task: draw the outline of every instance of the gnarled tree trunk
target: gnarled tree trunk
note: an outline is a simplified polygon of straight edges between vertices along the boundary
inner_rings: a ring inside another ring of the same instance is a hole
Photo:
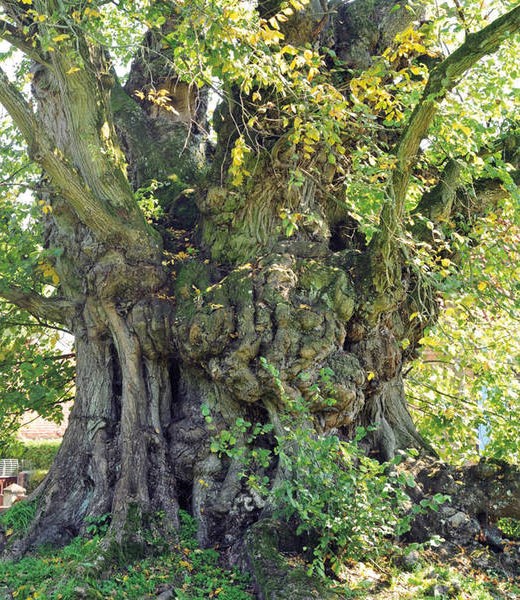
[[[105,54],[87,43],[78,33],[77,46],[87,68],[76,71],[65,52],[48,53],[35,68],[33,86],[37,112],[13,91],[4,74],[1,99],[26,137],[33,157],[42,167],[54,190],[47,199],[53,210],[47,217],[47,246],[62,249],[55,266],[61,280],[59,300],[37,300],[12,290],[3,296],[66,324],[74,335],[77,363],[76,400],[60,452],[46,480],[36,492],[38,514],[30,530],[10,551],[19,554],[43,542],[63,542],[84,530],[86,518],[112,513],[110,536],[128,555],[145,550],[149,528],[174,537],[179,505],[198,517],[200,542],[230,547],[241,542],[245,530],[267,513],[265,502],[243,479],[241,460],[211,451],[211,441],[223,430],[232,430],[239,417],[252,424],[274,422],[300,396],[308,400],[317,430],[350,438],[358,425],[371,425],[370,449],[386,460],[402,447],[426,448],[407,410],[403,388],[403,370],[429,320],[410,319],[412,314],[426,310],[435,319],[435,293],[420,280],[391,234],[399,220],[410,166],[431,115],[414,117],[396,152],[401,165],[395,177],[395,203],[383,213],[382,230],[367,247],[348,211],[334,206],[312,178],[289,190],[282,175],[283,136],[269,158],[257,160],[248,185],[238,191],[221,183],[220,174],[227,167],[236,118],[228,108],[221,108],[218,147],[211,165],[194,121],[203,113],[206,92],[180,82],[169,65],[153,59],[158,40],[150,34],[124,89],[111,74]],[[372,54],[380,52],[395,33],[411,21],[410,12],[377,2],[344,4],[322,34],[349,66],[366,67]],[[135,191],[154,179],[165,182],[172,173],[176,182],[159,192],[171,212],[154,228],[144,220],[135,200]],[[287,38],[301,44],[323,24],[322,7],[311,4],[292,30],[288,23]],[[164,86],[175,111],[166,110],[132,95],[148,85]],[[283,208],[313,215],[290,238],[284,232],[279,215]],[[317,402],[314,388],[325,368],[330,375],[334,402]],[[257,475],[276,480],[276,459],[267,466],[251,464]],[[235,443],[275,447],[275,437],[263,436],[250,442],[239,436]],[[262,366],[261,357],[280,372],[280,383]],[[441,96],[452,84],[445,78],[436,93]],[[325,180],[335,176],[322,165]],[[423,130],[410,132],[419,120]],[[454,205],[453,193],[444,204]]]

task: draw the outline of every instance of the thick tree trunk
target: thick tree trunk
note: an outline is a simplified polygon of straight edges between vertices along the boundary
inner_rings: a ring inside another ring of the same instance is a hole
[[[13,549],[16,554],[44,541],[62,542],[84,529],[86,518],[111,512],[110,538],[130,553],[146,546],[145,529],[157,527],[167,536],[176,528],[178,505],[197,515],[201,543],[233,546],[265,510],[265,501],[243,478],[244,467],[236,451],[231,457],[211,451],[211,441],[224,430],[233,431],[238,417],[254,425],[277,421],[300,395],[308,402],[317,432],[333,431],[348,440],[358,425],[373,425],[369,449],[383,458],[390,458],[397,448],[425,445],[414,428],[404,398],[401,367],[411,352],[400,345],[406,337],[412,349],[421,329],[408,318],[417,309],[412,288],[417,284],[395,255],[389,264],[377,264],[345,211],[338,210],[310,177],[298,188],[288,188],[283,135],[269,160],[257,160],[250,185],[240,192],[221,186],[221,174],[229,158],[229,142],[236,134],[233,116],[222,109],[213,181],[196,192],[197,223],[182,218],[182,189],[195,179],[201,154],[197,131],[192,124],[204,105],[204,93],[178,81],[167,60],[158,59],[161,39],[149,34],[124,90],[112,79],[95,75],[108,72],[105,55],[79,43],[82,58],[92,68],[70,73],[70,61],[58,53],[50,55],[51,67],[37,67],[32,86],[47,137],[68,159],[85,184],[85,202],[67,196],[53,170],[49,174],[57,190],[48,198],[54,212],[48,218],[47,246],[62,249],[55,265],[62,281],[61,291],[77,308],[69,323],[76,340],[77,398],[60,453],[44,484],[35,492],[39,512],[31,530]],[[132,192],[154,179],[164,182],[173,172],[177,182],[160,193],[170,221],[160,225],[166,255],[157,236],[138,213]],[[323,21],[323,5],[314,1],[286,27],[287,38],[301,45]],[[174,112],[162,109],[144,99],[139,107],[131,94],[148,90],[150,73],[156,87],[167,90]],[[356,48],[345,42],[341,50],[351,64],[360,53],[367,59],[385,40],[360,33]],[[295,236],[287,236],[280,224],[281,209],[307,214]],[[336,24],[337,45],[357,21],[356,11],[345,6]],[[394,293],[377,289],[379,272],[403,270]],[[389,18],[389,7],[375,1],[361,17],[367,28],[372,17]],[[274,435],[247,442],[244,431],[235,442],[239,450],[247,445],[274,448]],[[247,465],[257,476],[276,481],[276,459],[268,465]],[[89,193],[94,196],[101,211],[94,215],[85,209]],[[186,253],[184,238],[200,246],[196,257]],[[262,365],[261,358],[281,374],[278,383]],[[119,146],[123,149],[130,167],[126,181]],[[335,176],[324,159],[318,158],[327,179]],[[121,220],[121,231],[108,225],[115,213]],[[404,26],[410,19],[406,11],[396,11]],[[315,386],[328,385],[327,391],[316,395]]]
[[[230,143],[237,134],[234,116],[221,107],[217,157],[196,192],[184,190],[189,183],[196,186],[200,160],[205,157],[192,122],[204,101],[204,93],[184,84],[159,61],[152,65],[156,40],[150,35],[125,90],[107,75],[106,56],[77,42],[88,69],[74,70],[65,53],[50,55],[51,67],[37,67],[33,84],[39,111],[35,117],[16,94],[3,100],[20,119],[22,133],[35,142],[31,150],[53,183],[45,244],[58,251],[55,266],[61,280],[60,291],[72,308],[65,319],[75,337],[77,364],[77,396],[62,446],[48,477],[33,494],[38,503],[37,516],[26,536],[7,549],[14,556],[45,542],[62,543],[84,531],[87,518],[112,514],[107,543],[127,557],[147,550],[150,529],[167,541],[175,537],[180,506],[196,515],[203,545],[219,544],[234,556],[240,547],[254,564],[258,583],[265,565],[259,544],[274,539],[267,502],[243,475],[244,470],[274,486],[283,475],[272,452],[270,460],[242,462],[247,450],[275,450],[274,433],[251,437],[237,422],[272,426],[279,433],[282,413],[290,416],[295,399],[305,399],[314,431],[351,439],[358,426],[371,426],[366,449],[384,460],[401,448],[429,449],[417,432],[407,409],[403,387],[403,368],[435,311],[434,293],[407,264],[405,256],[391,235],[392,208],[383,213],[382,232],[368,247],[346,208],[339,208],[310,176],[298,187],[286,185],[290,176],[282,155],[287,141],[282,132],[266,158],[257,157],[249,184],[238,190],[225,187],[220,179],[228,164]],[[374,21],[384,21],[392,32],[407,25],[411,18],[405,9],[393,10],[392,3],[373,1],[357,13],[358,2],[343,5],[334,24],[335,44],[348,66],[366,66],[388,40],[374,29]],[[165,184],[160,197],[169,212],[155,230],[143,219],[134,192],[155,178]],[[139,106],[131,96],[155,69],[160,88],[169,91],[177,116],[143,100]],[[300,44],[323,23],[321,2],[313,2],[297,18],[312,26],[287,29],[287,38]],[[295,235],[283,230],[280,215],[285,209],[303,215]],[[313,167],[328,184],[336,173],[317,151]],[[399,156],[407,166],[416,149],[409,143]],[[45,137],[30,134],[33,121],[45,125]],[[402,175],[395,187],[404,194],[408,179]],[[266,583],[263,597],[287,598],[272,591]],[[217,452],[217,440],[227,440],[227,452]],[[292,597],[307,597],[296,582]],[[193,197],[189,219],[182,212]],[[354,27],[359,37],[346,39]],[[127,173],[120,147],[130,165]],[[165,180],[173,173],[174,185]]]
[[[336,431],[348,440],[357,425],[375,425],[370,447],[386,459],[398,448],[421,444],[405,405],[401,374],[403,359],[399,342],[406,319],[390,314],[373,325],[359,315],[361,275],[356,283],[356,272],[362,269],[349,252],[341,251],[329,258],[319,246],[319,257],[297,256],[289,243],[283,253],[273,251],[253,262],[236,267],[223,277],[202,259],[185,259],[172,276],[173,288],[130,303],[116,303],[103,297],[88,299],[76,321],[77,397],[62,447],[48,478],[36,494],[39,499],[39,516],[27,537],[17,547],[16,552],[45,541],[61,541],[82,531],[86,518],[111,512],[113,538],[125,546],[145,543],[138,523],[148,523],[154,514],[162,513],[169,526],[176,528],[178,504],[194,513],[200,522],[199,537],[204,544],[234,544],[262,512],[265,500],[248,487],[241,474],[245,467],[239,460],[211,452],[210,443],[224,429],[232,431],[239,416],[252,424],[269,422],[270,411],[291,413],[291,402],[300,395],[307,400],[319,431]],[[319,397],[313,390],[325,368],[330,374],[330,388]],[[260,357],[280,371],[282,389],[262,367]],[[275,463],[267,467],[256,467],[257,475],[274,477]],[[202,405],[209,407],[213,423],[205,422]],[[272,448],[275,439],[252,441]],[[310,248],[295,241],[295,250]],[[118,274],[111,270],[112,287]]]

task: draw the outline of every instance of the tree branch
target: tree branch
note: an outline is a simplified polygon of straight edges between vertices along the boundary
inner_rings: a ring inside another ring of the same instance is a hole
[[[382,209],[380,220],[381,230],[371,241],[371,261],[373,269],[373,283],[380,294],[387,294],[391,288],[395,288],[396,297],[402,295],[403,291],[400,283],[401,273],[401,265],[398,258],[397,243],[401,235],[406,195],[413,165],[415,164],[421,141],[425,138],[440,103],[446,95],[458,82],[461,77],[483,57],[496,51],[504,41],[520,29],[520,5],[497,19],[479,32],[468,35],[465,43],[432,70],[421,100],[415,108],[401,138],[396,150],[397,164],[393,173],[388,197]]]
[[[458,82],[460,78],[484,56],[495,52],[505,40],[520,29],[520,6],[500,17],[479,32],[468,35],[464,44],[432,70],[421,100],[412,114],[397,149],[397,167],[393,174],[392,183],[392,192],[395,218],[401,219],[404,209],[404,204],[412,167],[416,159],[420,143],[425,137],[440,103],[446,95]]]
[[[418,216],[424,218],[438,226],[453,220],[460,223],[460,214],[464,215],[464,230],[468,225],[473,224],[491,210],[496,210],[501,200],[511,194],[507,187],[501,179],[497,178],[483,177],[473,181],[471,187],[464,186],[460,178],[461,168],[459,160],[451,159],[447,162],[437,185],[423,195],[416,207],[412,212],[412,216]],[[482,157],[499,151],[514,168],[509,173],[513,184],[520,185],[520,153],[516,150],[519,146],[520,137],[514,132],[500,138],[494,142],[491,148],[484,148],[478,153]],[[432,231],[423,219],[416,220],[411,229],[414,239],[431,243],[435,242]]]
[[[6,41],[26,55],[28,57],[40,64],[50,66],[49,64],[35,48],[28,42],[20,31],[13,25],[2,19],[0,19],[0,38]]]
[[[28,312],[38,319],[42,319],[47,320],[65,325],[68,325],[74,313],[75,305],[73,302],[60,298],[47,298],[32,291],[26,291],[18,286],[3,287],[0,279],[0,297]]]
[[[43,168],[61,195],[72,207],[80,220],[96,234],[101,240],[114,239],[119,240],[122,245],[128,244],[132,245],[138,244],[142,233],[124,225],[122,219],[108,211],[100,200],[94,196],[76,169],[72,168],[67,162],[58,148],[54,145],[46,134],[44,128],[26,100],[9,79],[4,71],[0,67],[0,102],[10,115],[22,134],[28,146],[29,156]]]

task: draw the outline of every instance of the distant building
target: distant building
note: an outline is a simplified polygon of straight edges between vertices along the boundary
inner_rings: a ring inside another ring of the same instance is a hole
[[[61,439],[63,436],[68,424],[68,417],[73,403],[69,403],[63,406],[64,417],[62,423],[58,425],[39,416],[35,413],[30,412],[24,416],[23,423],[16,436],[22,441],[35,440],[50,440]]]

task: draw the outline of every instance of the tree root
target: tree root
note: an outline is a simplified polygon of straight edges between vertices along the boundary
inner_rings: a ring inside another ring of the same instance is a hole
[[[282,550],[294,544],[295,537],[287,525],[271,518],[260,520],[248,529],[241,550],[248,570],[252,575],[259,600],[338,600],[342,597],[327,587],[325,583],[317,578],[309,576],[304,565],[290,563],[289,558]]]
[[[412,467],[417,486],[412,490],[412,498],[415,504],[439,494],[448,495],[450,500],[442,505],[437,512],[429,511],[416,517],[412,525],[408,538],[414,541],[423,542],[435,535],[439,535],[448,542],[463,546],[479,541],[485,543],[487,529],[499,519],[505,517],[520,519],[520,470],[518,466],[495,460],[483,459],[477,464],[457,468],[433,459],[425,458],[415,462]]]

